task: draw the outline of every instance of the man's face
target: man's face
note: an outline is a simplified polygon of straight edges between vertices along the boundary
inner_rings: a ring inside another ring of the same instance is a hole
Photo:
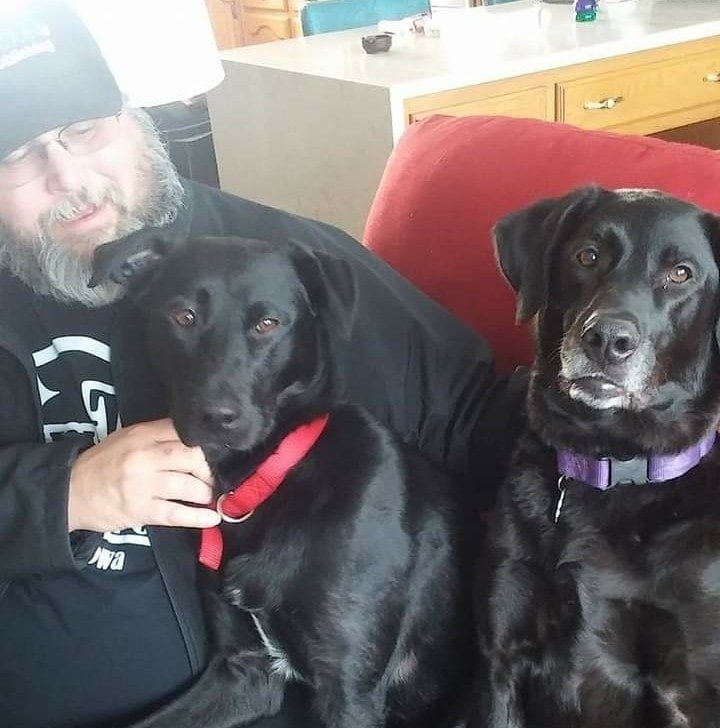
[[[52,295],[61,300],[100,305],[118,293],[102,298],[103,291],[90,291],[87,286],[93,252],[99,245],[124,236],[147,225],[162,226],[172,220],[180,203],[182,190],[173,167],[149,122],[136,112],[124,112],[118,116],[66,127],[60,134],[63,143],[57,142],[59,129],[44,134],[5,158],[0,164],[0,264],[8,268],[38,293]]]
[[[76,250],[78,254],[90,255],[97,242],[105,242],[114,238],[123,210],[131,210],[137,205],[139,196],[144,192],[141,188],[140,160],[142,145],[141,133],[134,121],[126,113],[112,119],[109,124],[116,126],[108,143],[98,150],[87,154],[74,154],[53,141],[57,138],[58,129],[36,138],[32,144],[42,145],[45,161],[40,175],[16,187],[6,187],[0,170],[0,220],[21,237],[37,235],[39,225],[45,225],[44,233],[52,238],[54,242]]]

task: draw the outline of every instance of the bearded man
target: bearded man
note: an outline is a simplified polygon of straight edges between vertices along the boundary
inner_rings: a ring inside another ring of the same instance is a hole
[[[184,446],[169,420],[161,388],[147,362],[132,308],[115,284],[88,289],[93,251],[100,245],[151,225],[177,241],[201,235],[236,235],[280,242],[289,238],[344,258],[351,264],[359,293],[351,346],[344,348],[345,398],[363,405],[454,477],[476,479],[480,488],[496,485],[515,432],[511,413],[519,411],[523,389],[494,378],[490,352],[482,340],[341,231],[179,179],[147,114],[123,106],[122,98],[98,48],[78,18],[58,0],[36,0],[12,12],[0,12],[0,452],[0,723],[11,727],[46,728],[124,725],[152,711],[191,683],[207,662],[207,644],[196,580],[197,529],[217,524],[218,516],[210,506],[213,479],[200,449]],[[313,726],[302,691],[289,693],[281,713],[257,726]]]

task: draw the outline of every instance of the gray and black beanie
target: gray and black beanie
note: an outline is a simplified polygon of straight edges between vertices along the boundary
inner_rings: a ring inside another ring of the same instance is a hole
[[[15,4],[14,9],[0,8],[0,159],[37,136],[75,122],[115,115],[123,107],[121,94],[96,42],[78,15],[66,4],[58,0],[32,0],[23,4]]]

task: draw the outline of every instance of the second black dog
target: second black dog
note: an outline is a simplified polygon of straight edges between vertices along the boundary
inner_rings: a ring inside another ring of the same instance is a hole
[[[582,189],[561,198],[544,200],[505,218],[495,227],[499,262],[518,295],[518,316],[525,319],[537,314],[538,346],[528,397],[529,428],[519,443],[507,487],[503,489],[491,554],[490,583],[482,591],[487,619],[481,630],[490,664],[487,701],[473,725],[500,728],[708,728],[720,726],[720,468],[714,439],[720,413],[719,272],[720,229],[717,217],[687,203],[653,191]]]
[[[203,446],[222,493],[253,472],[295,428],[328,416],[316,441],[273,494],[243,523],[224,524],[226,563],[222,573],[222,598],[212,600],[217,651],[205,673],[184,696],[144,722],[142,726],[234,726],[278,711],[287,680],[299,680],[312,688],[316,713],[328,728],[382,728],[386,725],[443,726],[455,688],[462,682],[469,627],[459,567],[458,511],[450,484],[423,459],[405,450],[390,432],[359,407],[335,402],[332,341],[349,337],[355,289],[348,265],[321,253],[254,240],[207,238],[176,245],[147,235],[101,247],[96,257],[95,280],[109,277],[128,286],[144,315],[150,357],[168,391],[171,416],[184,443]]]

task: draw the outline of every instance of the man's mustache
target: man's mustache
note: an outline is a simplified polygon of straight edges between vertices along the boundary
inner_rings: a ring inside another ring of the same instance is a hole
[[[108,202],[119,208],[122,207],[120,193],[113,185],[109,185],[102,189],[92,189],[88,187],[83,187],[67,195],[62,199],[58,201],[49,209],[40,215],[38,222],[41,229],[48,229],[55,223],[71,220],[83,213],[89,208],[100,206]]]

